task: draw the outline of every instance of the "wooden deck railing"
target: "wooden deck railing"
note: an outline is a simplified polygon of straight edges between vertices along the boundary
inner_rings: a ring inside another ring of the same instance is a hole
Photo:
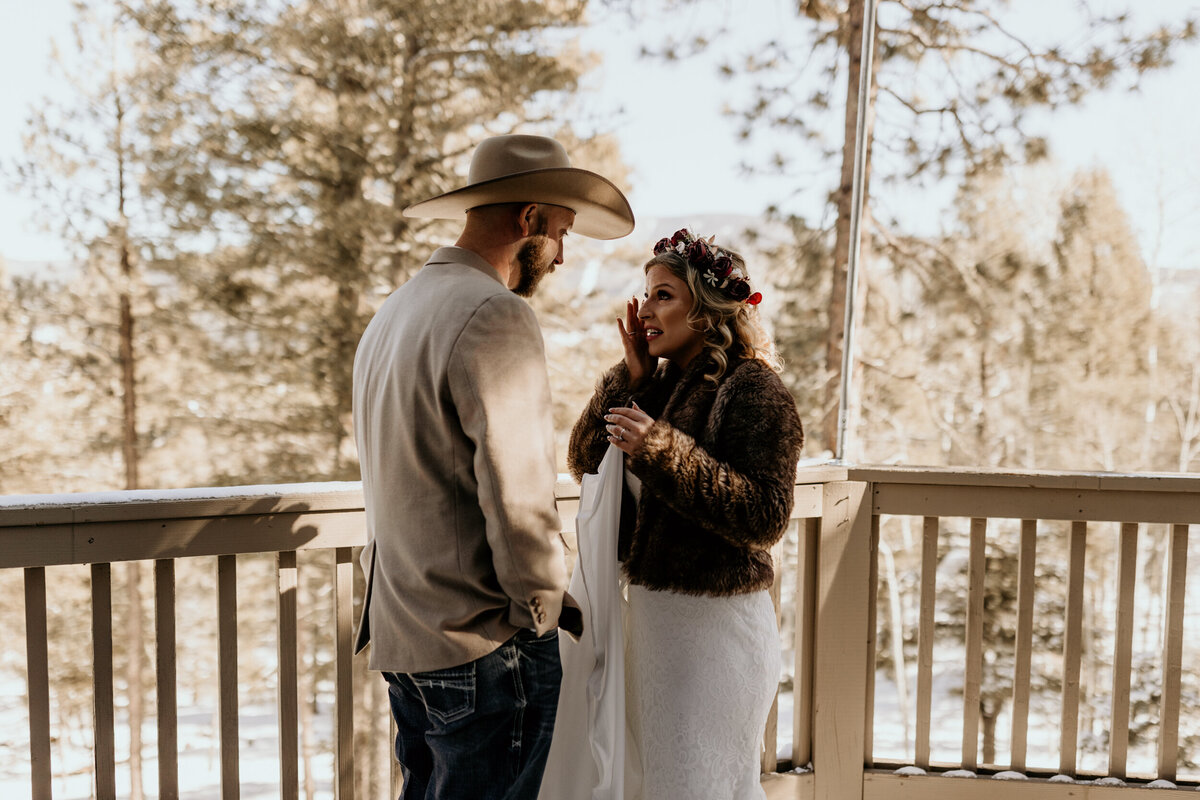
[[[1187,624],[1187,526],[1200,523],[1200,478],[1066,474],[1016,474],[922,469],[822,468],[803,469],[796,488],[795,531],[777,551],[786,649],[794,653],[790,692],[791,742],[779,763],[779,715],[774,711],[765,734],[764,772],[787,771],[771,779],[771,797],[823,798],[1117,798],[1154,779],[1174,782],[1174,792],[1195,791],[1196,776],[1179,766],[1180,734],[1200,722],[1181,692]],[[158,796],[178,797],[188,778],[179,774],[176,566],[184,559],[214,559],[212,608],[217,619],[217,683],[221,797],[240,797],[238,645],[239,557],[268,554],[275,560],[275,634],[280,797],[299,797],[297,613],[298,553],[326,551],[334,613],[325,641],[311,645],[333,654],[332,794],[343,799],[355,796],[353,696],[363,688],[352,678],[351,636],[355,617],[355,549],[364,543],[361,492],[355,483],[2,499],[0,503],[0,570],[23,570],[27,677],[29,784],[33,798],[51,798],[55,781],[52,744],[56,737],[48,647],[56,616],[46,568],[78,564],[90,571],[94,786],[97,797],[125,796],[118,784],[111,563],[153,561]],[[904,723],[876,704],[876,601],[881,531],[906,518],[921,525],[916,622],[915,739],[912,758],[876,755],[876,734]],[[1086,775],[1079,767],[1080,663],[1088,638],[1084,620],[1085,562],[1100,523],[1115,523],[1117,571],[1107,769]],[[1127,768],[1138,533],[1146,525],[1167,525],[1156,770],[1153,775],[1131,775]],[[981,692],[988,688],[983,663],[987,545],[996,531],[1016,524],[1019,532],[1009,755],[998,764],[982,763],[979,754]],[[945,644],[935,612],[960,615],[962,634],[953,651],[961,653],[961,753],[934,759],[934,701],[935,640]],[[1039,651],[1033,632],[1042,527],[1068,525],[1065,611],[1059,652]],[[1061,660],[1058,765],[1028,764],[1032,661]],[[940,547],[965,518],[967,591],[964,608],[936,608]],[[569,542],[578,497],[573,483],[559,484],[559,508]],[[986,777],[1002,771],[1017,772],[1026,780],[1006,781]],[[1055,772],[1077,780],[1073,784],[1048,781]]]

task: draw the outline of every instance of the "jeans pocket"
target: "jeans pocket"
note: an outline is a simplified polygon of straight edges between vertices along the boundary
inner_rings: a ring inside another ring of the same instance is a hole
[[[413,673],[409,676],[420,695],[430,716],[443,724],[452,723],[473,713],[475,709],[476,683],[475,663],[467,665],[421,673]]]

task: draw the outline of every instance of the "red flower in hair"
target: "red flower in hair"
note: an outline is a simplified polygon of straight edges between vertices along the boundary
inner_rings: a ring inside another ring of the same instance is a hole
[[[733,300],[742,301],[749,299],[751,293],[749,284],[745,281],[740,279],[734,279],[730,284],[728,288],[729,295]]]
[[[755,292],[745,301],[750,305],[758,305],[762,300],[762,294],[759,292]]]
[[[713,265],[713,269],[718,279],[722,279],[728,276],[731,272],[733,268],[733,263],[731,258],[726,255],[721,255],[716,258]]]
[[[698,239],[688,244],[685,251],[685,256],[697,269],[702,271],[711,264],[713,256],[708,246],[703,240]]]
[[[654,246],[653,251],[656,255],[666,251],[672,249],[673,245],[671,239],[664,237],[657,242]]]
[[[686,229],[680,229],[674,233],[670,239],[670,244],[675,245],[681,242],[685,243],[690,241],[691,237],[689,233]]]

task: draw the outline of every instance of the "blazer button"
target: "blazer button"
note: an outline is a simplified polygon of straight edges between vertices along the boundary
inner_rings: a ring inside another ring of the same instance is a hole
[[[537,622],[540,624],[544,624],[546,617],[544,612],[539,611],[537,614]]]

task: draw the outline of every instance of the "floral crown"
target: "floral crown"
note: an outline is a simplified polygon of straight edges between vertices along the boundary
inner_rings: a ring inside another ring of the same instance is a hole
[[[671,250],[682,256],[695,268],[704,282],[736,301],[746,302],[750,305],[757,305],[763,299],[760,292],[752,292],[747,276],[740,268],[736,267],[730,254],[712,243],[713,237],[706,239],[694,236],[686,229],[679,229],[671,237],[659,239],[652,250],[657,255]]]

